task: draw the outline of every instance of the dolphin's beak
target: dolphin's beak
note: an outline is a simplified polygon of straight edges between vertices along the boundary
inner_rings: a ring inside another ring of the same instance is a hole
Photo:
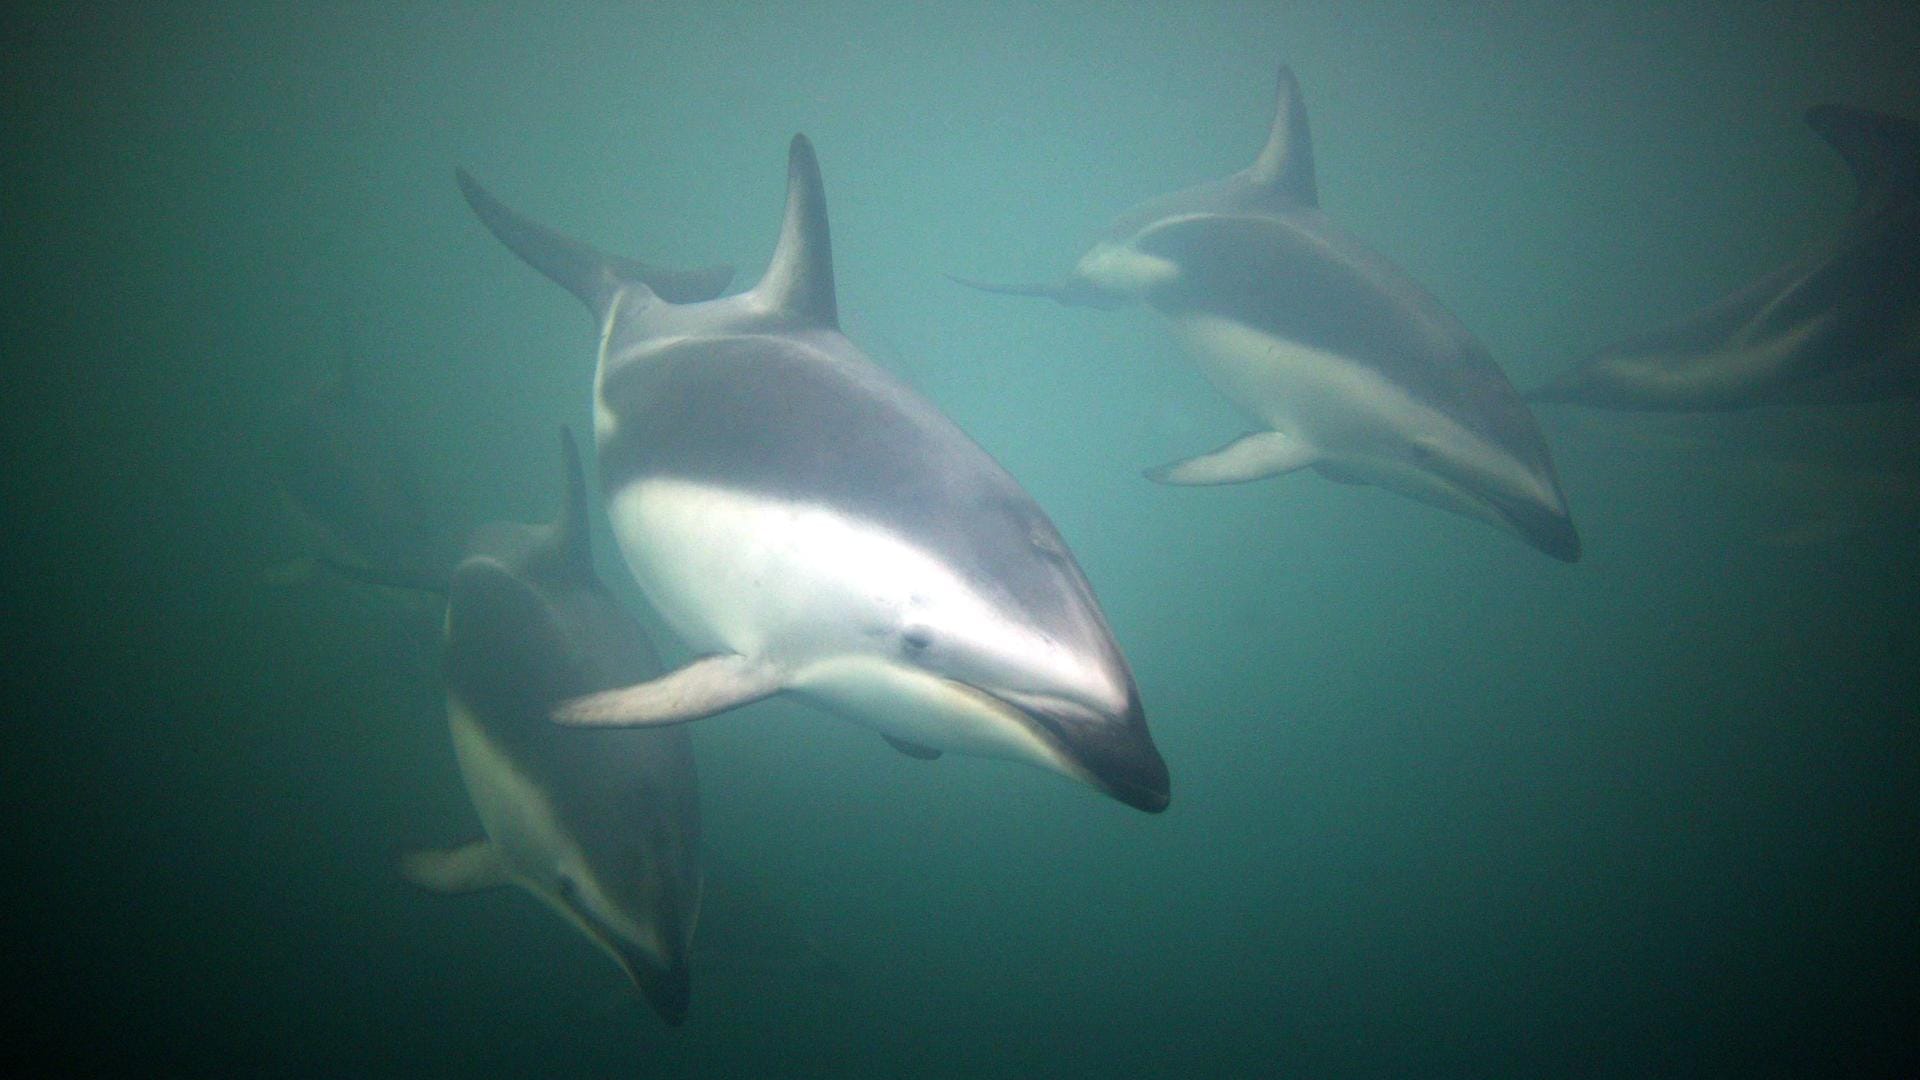
[[[1532,546],[1558,560],[1570,563],[1578,561],[1581,553],[1581,541],[1569,515],[1565,511],[1532,502],[1515,500],[1495,503],[1495,510]]]
[[[1170,778],[1168,768],[1149,735],[1138,694],[1130,690],[1126,712],[1118,716],[1100,714],[1079,704],[1058,699],[1024,695],[993,695],[1025,716],[1033,726],[1086,782],[1128,806],[1150,813],[1162,812],[1170,803]]]
[[[691,938],[688,915],[673,905],[658,913],[660,938],[665,944],[665,956],[656,956],[652,950],[620,935],[579,902],[570,882],[562,879],[560,896],[565,908],[585,931],[614,957],[650,1006],[668,1026],[678,1026],[684,1021],[691,1000],[691,972],[687,953]]]
[[[676,1027],[683,1023],[690,1004],[691,992],[691,980],[689,967],[684,957],[676,956],[673,964],[637,974],[634,980],[649,1004],[667,1025]]]

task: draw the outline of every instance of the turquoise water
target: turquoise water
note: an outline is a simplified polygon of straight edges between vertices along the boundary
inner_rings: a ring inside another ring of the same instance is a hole
[[[1920,990],[1914,526],[1920,515],[1920,424],[1911,402],[1691,419],[1540,410],[1587,552],[1568,567],[1480,524],[1309,475],[1206,491],[1150,486],[1140,470],[1213,447],[1243,429],[1147,310],[1075,310],[967,293],[941,276],[1054,277],[1102,224],[1137,200],[1246,165],[1266,134],[1274,66],[1290,62],[1304,85],[1327,212],[1411,272],[1479,334],[1518,386],[1539,384],[1587,349],[1703,304],[1817,240],[1845,214],[1849,178],[1799,114],[1825,100],[1920,116],[1920,19],[1900,5],[1171,5],[469,6],[367,4],[10,8],[0,19],[5,91],[0,214],[9,706],[0,764],[11,980],[43,1047],[70,1062],[176,1075],[1187,1076],[1913,1075],[1920,1061],[1903,1002]],[[799,130],[821,153],[847,332],[988,448],[1048,510],[1090,577],[1136,673],[1175,794],[1156,818],[1029,768],[970,759],[908,760],[854,726],[778,701],[701,723],[695,734],[714,872],[749,881],[757,915],[697,962],[689,1022],[667,1030],[587,941],[517,891],[454,899],[415,893],[391,872],[398,852],[475,833],[443,725],[431,606],[286,570],[307,548],[272,477],[289,416],[349,357],[400,432],[436,514],[544,520],[559,498],[552,429],[587,426],[593,330],[577,304],[486,236],[451,181],[463,164],[518,209],[603,246],[672,265],[729,261],[756,278],[778,231],[787,137]]]

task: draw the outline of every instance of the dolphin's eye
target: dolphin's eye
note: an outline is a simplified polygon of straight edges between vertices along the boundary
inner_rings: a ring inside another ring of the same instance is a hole
[[[924,628],[916,627],[904,632],[902,636],[903,643],[910,651],[917,652],[923,651],[931,645],[932,639],[930,632]]]

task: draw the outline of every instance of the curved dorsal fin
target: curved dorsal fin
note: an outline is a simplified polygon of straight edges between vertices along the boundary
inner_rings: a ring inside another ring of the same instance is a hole
[[[790,145],[787,199],[781,234],[767,272],[753,291],[774,309],[837,329],[837,310],[828,219],[820,170],[812,145],[804,135],[795,135]]]
[[[1278,73],[1275,112],[1267,142],[1247,175],[1256,183],[1269,187],[1301,206],[1317,206],[1317,191],[1310,133],[1303,99],[1298,82],[1290,67],[1282,65]]]
[[[1808,110],[1805,117],[1808,124],[1840,154],[1855,178],[1858,191],[1857,206],[1875,207],[1893,198],[1912,198],[1920,194],[1920,125],[1903,118],[1837,104],[1823,104]]]
[[[588,518],[586,486],[580,453],[570,427],[562,426],[559,432],[565,471],[565,493],[561,510],[552,528],[552,542],[559,557],[568,569],[593,579],[593,563]]]

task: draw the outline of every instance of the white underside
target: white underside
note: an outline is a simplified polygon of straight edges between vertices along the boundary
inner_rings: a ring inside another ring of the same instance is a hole
[[[1088,687],[1103,688],[1102,677],[1058,643],[997,612],[934,556],[880,527],[826,507],[682,480],[648,479],[615,491],[608,511],[624,557],[651,602],[686,644],[699,653],[738,653],[780,671],[782,687],[886,734],[935,749],[1026,761],[1079,776],[1013,709],[967,684],[1089,698]],[[967,648],[966,664],[933,669],[901,658],[901,631],[924,627],[943,648]]]
[[[1188,312],[1174,319],[1177,328],[1206,377],[1243,412],[1269,427],[1311,444],[1321,461],[1341,467],[1358,478],[1457,512],[1505,525],[1484,500],[1445,477],[1420,466],[1408,451],[1413,446],[1510,494],[1557,506],[1557,495],[1509,455],[1442,412],[1427,406],[1369,367],[1344,356],[1287,340],[1218,316]]]
[[[1339,467],[1354,477],[1458,513],[1508,527],[1508,523],[1474,492],[1420,464],[1407,450],[1414,445],[1451,464],[1456,475],[1471,475],[1488,488],[1547,506],[1559,506],[1559,497],[1550,484],[1508,454],[1443,413],[1424,404],[1368,366],[1343,355],[1284,339],[1217,315],[1185,311],[1174,317],[1175,327],[1206,377],[1245,414],[1270,428],[1312,446],[1319,462]],[[1141,297],[1181,276],[1180,265],[1121,243],[1095,246],[1081,261],[1076,271],[1105,288]]]
[[[662,959],[666,952],[655,927],[639,925],[608,895],[581,846],[563,826],[545,792],[516,768],[511,758],[488,738],[483,727],[457,696],[448,695],[448,718],[456,755],[468,793],[493,850],[516,884],[542,900],[605,949],[597,931],[580,919],[554,890],[561,876],[575,883],[575,902],[588,909],[603,925]]]

